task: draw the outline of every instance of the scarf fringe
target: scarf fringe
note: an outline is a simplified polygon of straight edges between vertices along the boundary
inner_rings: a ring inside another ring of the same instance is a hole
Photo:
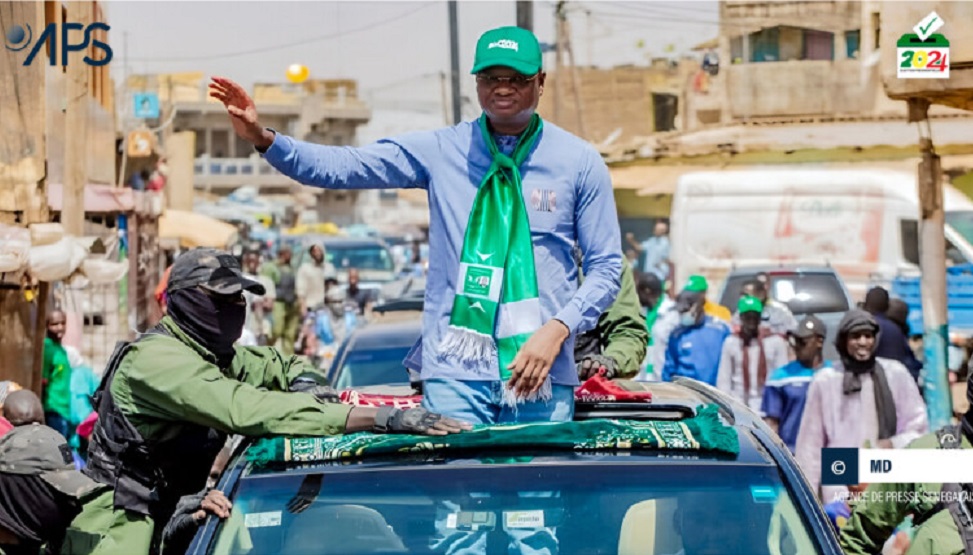
[[[467,328],[449,325],[439,347],[440,358],[444,360],[453,360],[468,366],[473,366],[478,374],[490,375],[492,370],[497,364],[497,348],[492,336],[483,334]]]
[[[538,391],[525,397],[518,397],[515,391],[509,387],[509,382],[504,384],[501,399],[501,405],[512,408],[516,414],[517,405],[521,403],[542,401],[540,402],[549,402],[553,397],[552,379],[548,376]]]

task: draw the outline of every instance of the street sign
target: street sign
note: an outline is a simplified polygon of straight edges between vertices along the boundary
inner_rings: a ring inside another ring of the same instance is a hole
[[[160,111],[158,95],[155,93],[135,93],[133,96],[134,117],[142,119],[158,119]]]
[[[142,158],[151,156],[153,152],[153,148],[155,141],[154,134],[148,130],[134,130],[128,135],[127,142],[127,153],[129,157],[136,158]]]

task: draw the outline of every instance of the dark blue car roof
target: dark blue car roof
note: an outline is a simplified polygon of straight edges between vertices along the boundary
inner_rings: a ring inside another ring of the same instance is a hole
[[[739,402],[710,386],[689,379],[678,379],[673,383],[629,384],[626,388],[649,390],[654,394],[651,403],[605,403],[577,404],[576,419],[598,418],[602,414],[615,418],[646,419],[657,413],[659,419],[678,420],[682,409],[693,410],[700,404],[717,404],[721,417],[737,431],[740,450],[737,454],[708,451],[664,450],[586,452],[573,451],[513,450],[483,452],[429,453],[374,457],[360,460],[346,460],[331,462],[273,465],[258,469],[247,463],[243,454],[236,456],[220,481],[218,488],[229,493],[242,480],[259,480],[276,476],[324,473],[373,472],[412,473],[442,470],[444,464],[455,469],[475,465],[479,469],[483,468],[476,460],[481,457],[494,459],[499,455],[512,462],[492,463],[493,467],[513,464],[630,467],[635,471],[656,465],[687,465],[702,470],[707,466],[751,466],[777,468],[793,495],[825,554],[841,554],[832,526],[804,480],[799,468],[782,441],[763,423],[762,419]],[[207,544],[215,529],[216,522],[212,519],[197,537],[192,552],[197,553]],[[515,462],[517,454],[529,456],[529,462]],[[621,410],[628,416],[619,416]]]
[[[680,408],[692,413],[698,405],[715,403],[719,405],[724,419],[733,426],[738,436],[740,451],[736,455],[712,451],[667,450],[580,452],[562,450],[504,450],[504,454],[509,456],[530,455],[532,464],[547,462],[553,464],[581,464],[604,463],[641,465],[648,464],[699,464],[704,463],[776,466],[778,462],[754,432],[766,427],[754,414],[727,399],[715,389],[691,380],[680,380],[675,383],[629,384],[631,388],[652,390],[653,398],[650,403],[578,403],[575,418],[619,417],[619,409],[626,418],[639,419],[653,418],[671,420],[680,418],[675,414]],[[432,461],[440,463],[452,461],[460,465],[465,460],[496,456],[496,451],[468,451],[457,453],[435,453],[428,455],[377,456],[364,459],[294,465],[274,465],[268,469],[246,469],[244,476],[266,474],[358,471],[368,469],[420,467]],[[787,448],[779,443],[770,449]]]

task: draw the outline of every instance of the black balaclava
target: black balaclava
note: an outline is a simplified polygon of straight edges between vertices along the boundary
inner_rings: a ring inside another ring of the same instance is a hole
[[[222,302],[215,299],[199,288],[186,288],[169,293],[168,314],[181,329],[204,348],[216,355],[221,366],[228,366],[234,355],[234,344],[242,333],[246,317],[247,306],[245,302],[239,303]]]

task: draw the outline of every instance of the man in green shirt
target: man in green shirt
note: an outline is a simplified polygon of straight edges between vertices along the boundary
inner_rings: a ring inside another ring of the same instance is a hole
[[[44,343],[42,376],[43,392],[42,398],[46,424],[60,433],[66,438],[70,439],[71,432],[70,428],[71,374],[71,368],[66,350],[62,344],[66,321],[65,314],[59,310],[54,310],[47,318],[47,336]]]
[[[280,246],[278,253],[277,260],[267,262],[261,269],[261,275],[270,279],[275,284],[275,295],[272,312],[272,336],[270,340],[270,345],[276,345],[277,339],[281,340],[280,348],[286,354],[293,354],[302,315],[298,301],[296,283],[296,274],[291,264],[292,254],[290,247]]]
[[[96,400],[99,419],[90,440],[87,476],[114,489],[88,501],[69,529],[62,553],[143,555],[158,545],[160,533],[180,498],[204,489],[211,466],[229,434],[252,436],[281,435],[312,436],[371,430],[379,432],[439,435],[459,432],[469,426],[421,409],[357,407],[340,404],[334,391],[322,385],[323,378],[301,359],[268,347],[234,347],[245,322],[246,306],[243,291],[264,294],[263,285],[242,275],[237,259],[224,251],[197,248],[178,257],[173,266],[168,284],[168,315],[154,328],[134,342],[119,346],[109,361]]]

